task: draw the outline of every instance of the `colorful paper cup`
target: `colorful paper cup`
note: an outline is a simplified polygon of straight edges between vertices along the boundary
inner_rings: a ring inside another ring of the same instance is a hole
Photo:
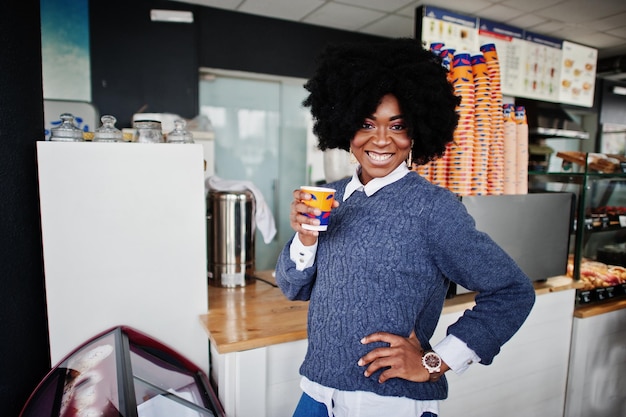
[[[310,186],[300,186],[301,190],[311,194],[311,200],[304,200],[304,203],[311,207],[317,208],[322,211],[318,217],[311,213],[302,213],[310,218],[316,218],[320,221],[320,225],[302,224],[302,228],[309,230],[323,231],[327,230],[331,211],[333,204],[336,190],[331,188]]]

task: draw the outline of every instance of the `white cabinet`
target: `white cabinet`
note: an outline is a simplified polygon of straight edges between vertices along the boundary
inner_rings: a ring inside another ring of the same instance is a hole
[[[451,372],[446,373],[449,383],[449,398],[441,403],[441,416],[481,417],[486,416],[526,417],[531,415],[562,416],[567,376],[575,293],[575,289],[571,289],[537,296],[535,305],[528,318],[519,331],[503,347],[500,353],[488,367],[478,364],[473,365],[460,377]],[[457,319],[460,313],[443,315],[433,338],[435,342],[445,335],[445,328]]]
[[[570,360],[570,371],[567,388],[565,411],[564,417],[609,417],[626,416],[626,302],[620,302],[624,305],[620,309],[586,317],[574,317],[572,344]]]
[[[206,264],[206,219],[202,146],[197,144],[78,143],[38,142],[37,147],[43,246],[51,360],[54,365],[76,347],[102,331],[118,325],[128,325],[155,338],[188,358],[208,374],[208,339],[198,319],[208,308]]]
[[[299,369],[305,355],[307,343],[305,339],[243,351],[221,354],[211,345],[211,364],[212,378],[217,384],[218,395],[226,413],[227,417],[291,417],[302,393],[299,386],[300,378]]]

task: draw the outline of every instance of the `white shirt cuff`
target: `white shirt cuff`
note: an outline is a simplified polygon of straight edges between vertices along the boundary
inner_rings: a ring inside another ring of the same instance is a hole
[[[300,271],[312,266],[314,262],[315,257],[317,248],[317,242],[310,246],[306,246],[300,241],[297,232],[290,246],[290,259],[296,263],[296,269]]]
[[[473,350],[468,347],[466,343],[453,335],[448,335],[443,340],[433,347],[433,349],[454,372],[459,375],[466,371],[471,364],[474,363],[480,362],[480,359]]]

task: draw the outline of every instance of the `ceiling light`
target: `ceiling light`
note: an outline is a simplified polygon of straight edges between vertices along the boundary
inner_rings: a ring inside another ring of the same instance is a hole
[[[626,87],[618,86],[614,86],[612,90],[613,94],[619,95],[626,96]]]
[[[170,22],[185,23],[193,23],[194,20],[192,12],[188,11],[171,10],[167,10],[151,9],[151,20],[154,21]]]

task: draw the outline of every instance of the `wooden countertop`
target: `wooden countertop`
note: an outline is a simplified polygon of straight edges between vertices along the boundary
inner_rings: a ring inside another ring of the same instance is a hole
[[[287,342],[305,339],[307,335],[306,325],[307,321],[308,302],[300,301],[289,301],[275,285],[275,280],[271,271],[263,271],[255,273],[260,280],[243,287],[227,288],[208,286],[209,303],[209,312],[199,317],[209,337],[211,343],[221,354],[252,349]],[[560,291],[578,287],[571,278],[559,276],[535,285],[537,295]],[[474,303],[474,293],[466,293],[445,301],[443,314],[461,311],[472,307]]]
[[[275,344],[304,339],[308,336],[306,328],[308,306],[308,302],[300,301],[290,301],[285,297],[279,288],[275,287],[275,280],[270,270],[255,273],[258,277],[272,284],[259,280],[243,287],[231,288],[225,288],[209,286],[208,290],[209,302],[209,312],[200,317],[212,343],[217,349],[219,353],[226,353],[252,349]]]
[[[616,300],[608,301],[604,301],[601,303],[582,306],[577,307],[574,311],[574,317],[581,318],[587,318],[614,311],[626,308],[626,299],[618,299]]]

